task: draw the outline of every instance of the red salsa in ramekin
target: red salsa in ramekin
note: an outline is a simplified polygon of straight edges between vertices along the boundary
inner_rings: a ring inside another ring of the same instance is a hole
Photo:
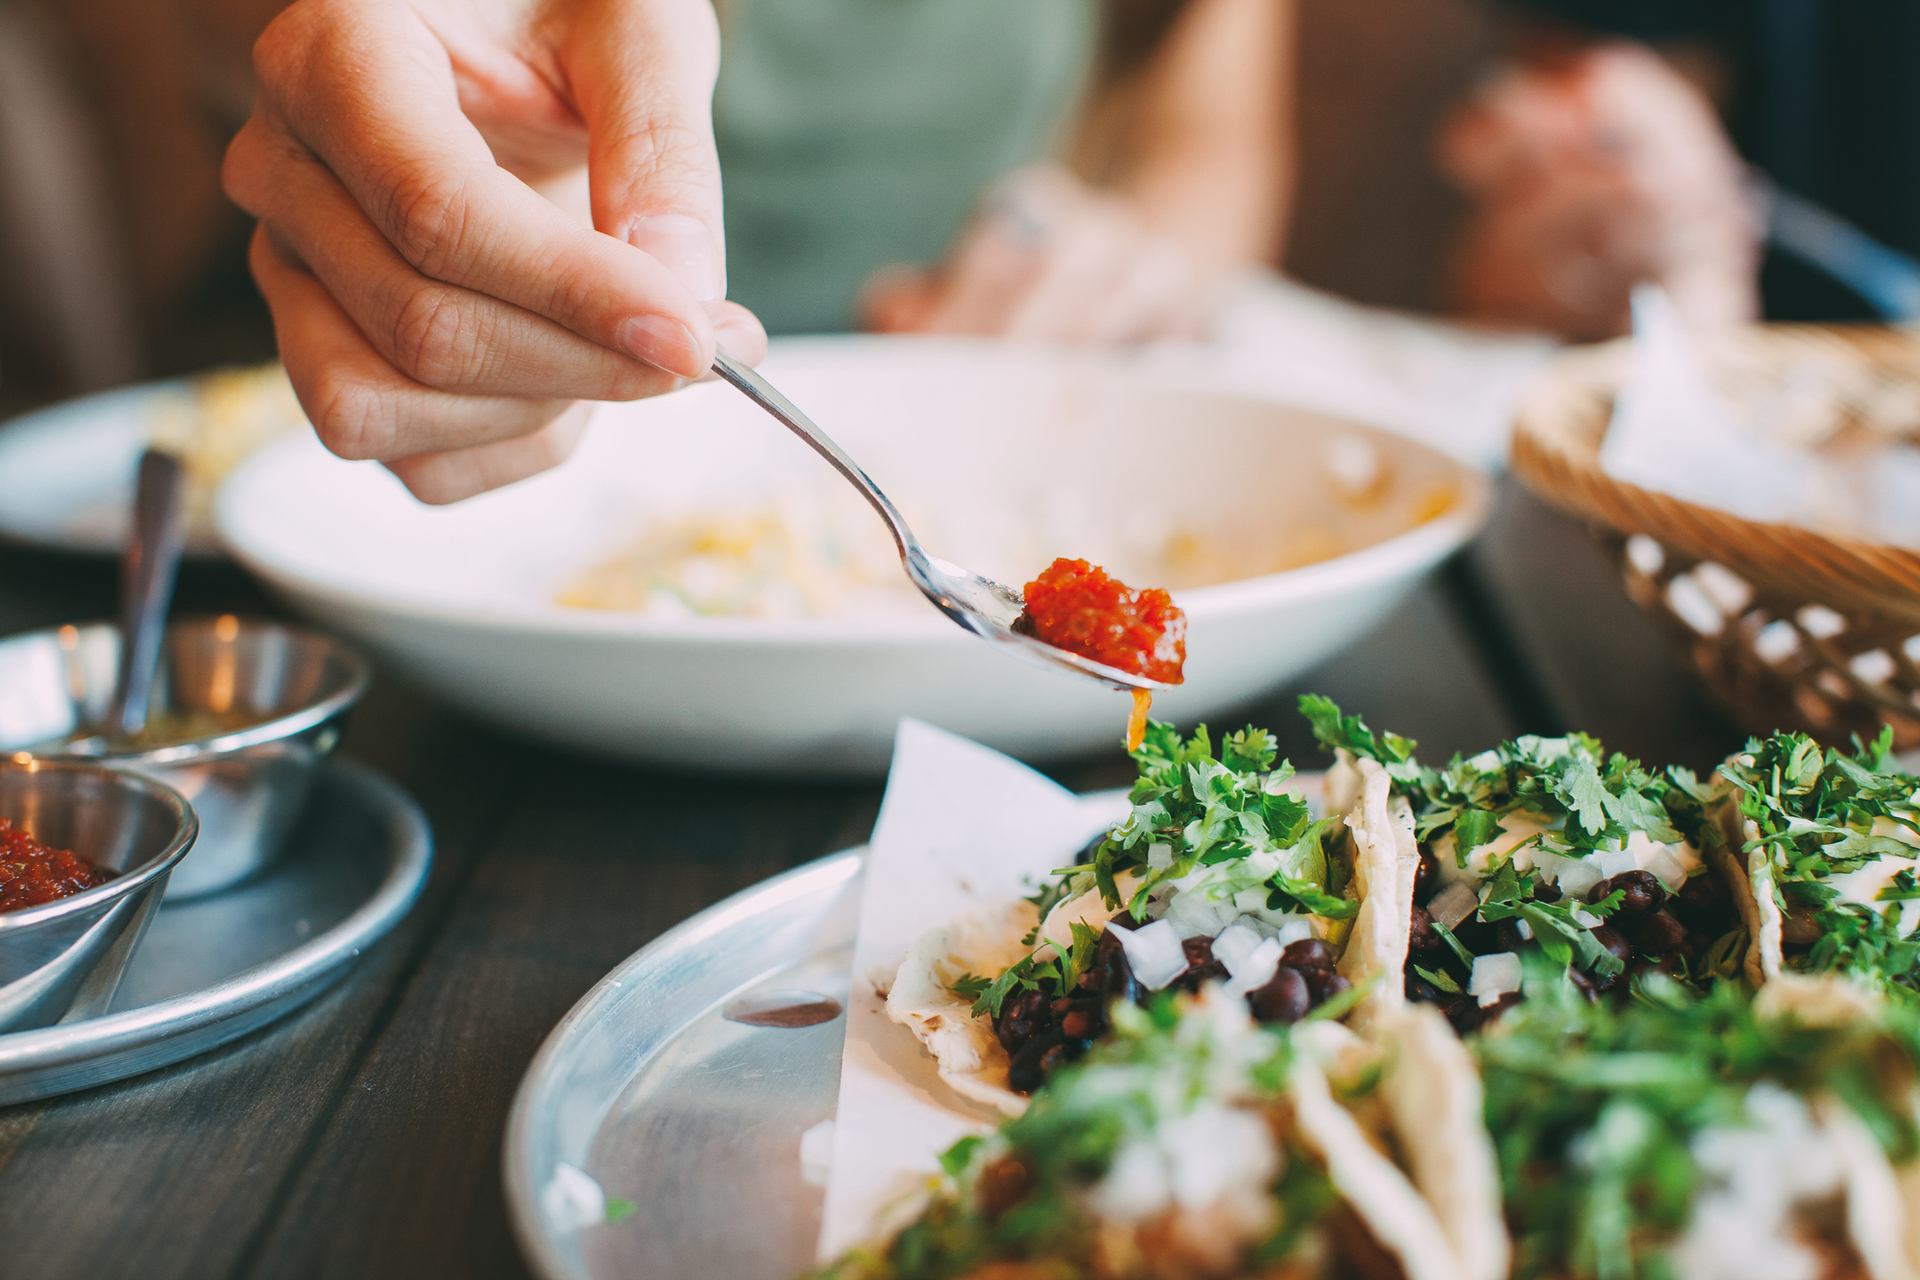
[[[0,912],[44,905],[101,885],[112,879],[114,874],[67,850],[45,844],[5,818],[0,818]]]

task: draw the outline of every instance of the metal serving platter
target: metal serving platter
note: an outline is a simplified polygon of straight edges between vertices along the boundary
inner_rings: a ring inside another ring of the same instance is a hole
[[[534,1271],[550,1280],[648,1280],[698,1274],[737,1280],[788,1280],[813,1262],[822,1190],[802,1176],[801,1135],[835,1112],[856,925],[863,849],[828,856],[739,893],[665,933],[614,969],[556,1027],[528,1070],[510,1115],[505,1150],[505,1184],[514,1228]],[[566,1165],[595,1178],[607,1196],[637,1206],[627,1219],[576,1229],[550,1190]]]
[[[131,1077],[205,1052],[273,1021],[314,998],[407,913],[427,878],[432,848],[425,819],[411,799],[377,773],[346,761],[325,765],[286,856],[263,876],[213,897],[162,904],[106,1016],[0,1036],[0,1105],[43,1098]]]

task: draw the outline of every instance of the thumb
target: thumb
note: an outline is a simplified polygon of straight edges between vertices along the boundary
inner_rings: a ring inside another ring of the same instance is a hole
[[[603,0],[571,34],[567,69],[589,137],[589,183],[594,227],[643,250],[671,271],[700,302],[724,298],[726,285],[719,168],[711,121],[711,102],[719,57],[719,34],[711,0]]]

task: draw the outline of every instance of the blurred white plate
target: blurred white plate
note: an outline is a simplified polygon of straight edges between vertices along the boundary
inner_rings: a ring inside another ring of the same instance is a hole
[[[185,378],[135,386],[75,399],[0,424],[0,498],[0,536],[53,549],[118,555],[125,541],[136,461],[152,437],[157,408],[166,402],[189,403],[191,380]],[[220,544],[209,519],[194,520],[188,532],[188,554],[200,556],[218,555]]]
[[[622,548],[649,509],[732,501],[821,474],[824,464],[731,388],[709,383],[657,401],[605,408],[578,457],[554,473],[451,508],[424,508],[378,467],[340,462],[306,438],[271,446],[243,466],[220,495],[217,523],[232,553],[320,623],[349,632],[455,704],[542,739],[635,758],[696,766],[806,773],[879,771],[885,767],[898,717],[908,713],[1028,759],[1114,745],[1127,713],[1124,698],[1007,658],[926,609],[891,618],[670,619],[560,608],[552,598],[580,569]],[[1370,428],[1258,400],[1225,396],[1114,362],[964,343],[874,339],[807,339],[781,344],[765,368],[914,514],[980,494],[1000,497],[1000,511],[1103,505],[1196,517],[1226,535],[1266,546],[1311,524],[1358,549],[1300,569],[1178,593],[1191,618],[1188,683],[1156,703],[1157,714],[1188,724],[1251,700],[1328,656],[1378,620],[1417,579],[1482,526],[1489,501],[1486,477],[1434,450]],[[1380,502],[1341,501],[1329,462],[1356,439],[1371,442],[1393,482]],[[1042,567],[971,560],[995,543],[989,535],[933,541],[936,552],[1017,583]],[[1411,505],[1439,491],[1453,495],[1443,514],[1412,525]],[[1097,536],[1047,552],[1103,559]],[[1067,475],[1060,493],[1034,479]]]
[[[212,520],[212,490],[231,459],[259,438],[305,424],[276,365],[226,370],[133,386],[74,399],[0,423],[0,538],[71,552],[118,555],[126,542],[135,471],[140,453],[157,438],[166,437],[183,450],[189,468],[187,554],[201,559],[223,554]],[[204,443],[208,431],[222,433],[216,446]]]

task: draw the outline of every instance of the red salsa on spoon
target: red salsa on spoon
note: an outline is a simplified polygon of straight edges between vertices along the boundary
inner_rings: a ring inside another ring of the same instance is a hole
[[[1135,590],[1084,559],[1057,559],[1024,588],[1025,610],[1015,627],[1044,642],[1114,668],[1168,685],[1183,682],[1187,618],[1165,590],[1153,588]],[[1150,691],[1136,690],[1127,735],[1129,751],[1141,742],[1151,701]]]
[[[113,874],[70,852],[40,842],[4,818],[0,818],[0,912],[42,905],[97,887],[111,879]]]

